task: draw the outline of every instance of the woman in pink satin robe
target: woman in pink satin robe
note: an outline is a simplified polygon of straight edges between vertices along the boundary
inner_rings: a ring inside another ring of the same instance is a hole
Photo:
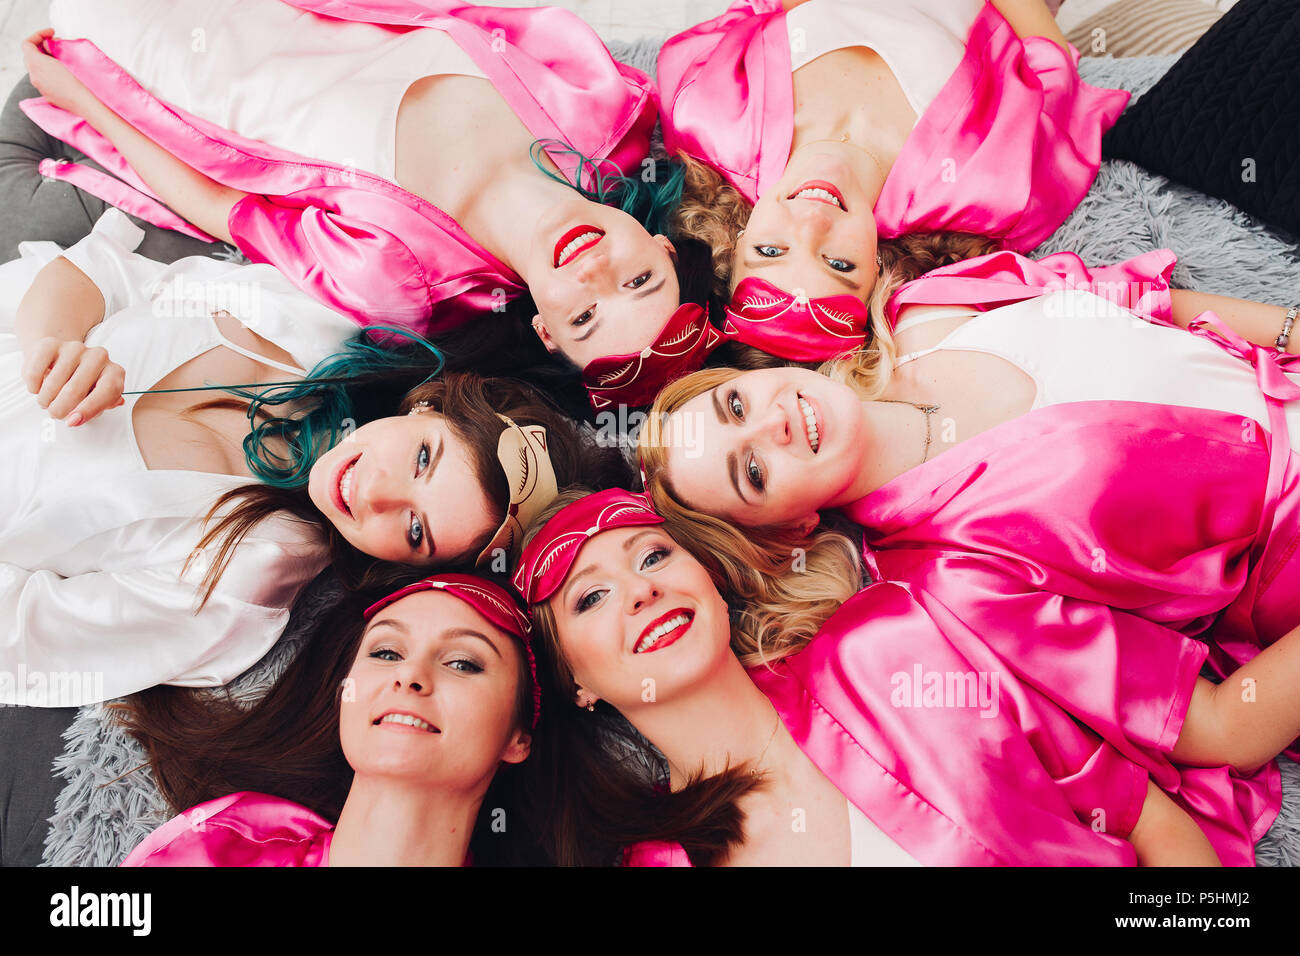
[[[839,510],[863,527],[872,577],[904,583],[930,614],[972,629],[1019,675],[1112,743],[1171,748],[1178,731],[1168,705],[1171,674],[1179,701],[1207,691],[1195,678],[1205,658],[1225,677],[1300,625],[1293,595],[1300,569],[1300,460],[1292,448],[1297,385],[1283,372],[1290,357],[1247,344],[1209,312],[1190,322],[1194,335],[1147,320],[1093,294],[1099,286],[1028,290],[1005,260],[992,257],[926,289],[920,279],[900,313],[901,345],[892,369],[836,381],[804,369],[703,373],[670,386],[655,405],[641,450],[648,488],[675,528],[714,555],[711,566],[741,598],[759,597],[777,579],[797,585],[804,568],[789,560],[817,548],[819,510]],[[1169,313],[1162,290],[1146,288],[1140,309],[1151,320]],[[1222,697],[1262,691],[1252,682],[1245,690],[1225,684]],[[834,585],[851,594],[857,582],[843,574]],[[980,311],[979,298],[1013,303]],[[1197,755],[1169,751],[1195,764]]]
[[[1250,864],[1254,845],[1277,813],[1279,789],[1275,765],[1238,776],[1222,765],[1174,766],[1167,745],[1127,740],[1112,744],[1085,728],[1033,683],[1013,673],[977,633],[950,619],[932,619],[902,587],[874,584],[848,601],[798,653],[746,672],[730,648],[733,618],[705,568],[671,537],[644,495],[613,491],[563,495],[545,524],[534,528],[513,581],[532,608],[544,685],[557,702],[558,735],[570,743],[551,754],[556,780],[592,780],[600,763],[610,776],[606,716],[615,709],[665,755],[672,797],[640,791],[632,781],[562,790],[539,812],[557,824],[558,859],[581,843],[634,845],[627,862],[786,863],[858,865],[1118,864],[1140,862],[1195,862],[1208,840],[1224,863]],[[1180,675],[1165,673],[1161,690],[1173,736],[1206,706],[1181,695]],[[1150,839],[1137,821],[1148,813],[1183,824],[1176,839]],[[1270,734],[1262,709],[1245,707],[1241,731],[1262,741]],[[710,807],[708,839],[693,827]],[[1188,813],[1177,812],[1159,787],[1174,792]],[[756,785],[751,770],[769,778]]]
[[[657,114],[649,78],[616,62],[592,31],[568,10],[509,9],[403,0],[225,0],[221,5],[131,0],[131,8],[57,0],[51,18],[66,35],[37,34],[25,47],[26,66],[45,98],[24,103],[27,113],[50,133],[75,145],[113,173],[51,162],[46,170],[158,224],[231,241],[253,261],[273,263],[306,293],[364,325],[383,322],[437,334],[496,311],[528,291],[537,310],[533,325],[546,348],[582,368],[595,356],[638,351],[652,341],[681,303],[675,246],[624,211],[591,197],[622,203],[652,220],[642,167]]]
[[[149,835],[127,856],[123,866],[253,866],[464,865],[473,846],[479,863],[495,856],[494,838],[478,818],[488,793],[495,814],[503,813],[502,778],[528,757],[540,705],[527,620],[507,591],[486,579],[444,573],[404,587],[325,631],[294,661],[272,690],[250,709],[185,690],[137,698],[127,722],[148,749],[159,785],[173,806],[184,806],[216,788],[234,786],[240,791],[196,804]]]
[[[710,169],[689,178],[684,210],[699,193],[694,230],[713,244],[720,290],[734,291],[747,278],[764,293],[826,300],[824,323],[833,330],[851,301],[867,302],[878,275],[877,240],[928,232],[965,232],[996,238],[1006,249],[1030,250],[1056,229],[1087,192],[1101,162],[1101,136],[1115,122],[1128,99],[1127,92],[1092,88],[1077,77],[1078,56],[1038,0],[907,0],[901,3],[852,3],[833,0],[736,0],[726,12],[667,41],[657,66],[666,147]]]

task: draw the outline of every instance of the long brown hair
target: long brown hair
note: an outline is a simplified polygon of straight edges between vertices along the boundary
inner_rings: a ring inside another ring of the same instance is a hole
[[[657,752],[620,713],[601,700],[592,713],[575,705],[576,683],[560,647],[553,614],[548,603],[532,605],[534,645],[545,707],[533,741],[531,768],[535,775],[530,791],[548,854],[560,865],[607,865],[616,861],[622,850],[645,840],[679,843],[696,866],[716,865],[744,838],[744,814],[738,800],[763,783],[742,765],[711,776],[693,775],[680,790],[668,792]],[[587,489],[572,489],[563,493],[524,535],[529,541],[557,511],[589,493]]]
[[[627,481],[629,466],[615,447],[603,447],[529,385],[511,378],[486,378],[469,372],[455,372],[408,390],[393,414],[405,414],[422,401],[433,412],[443,415],[452,431],[469,448],[475,475],[500,521],[509,505],[509,488],[496,452],[499,436],[506,426],[497,414],[504,414],[520,425],[532,424],[546,426],[549,451],[559,486],[580,481],[603,489]],[[306,486],[284,489],[256,483],[235,488],[222,495],[205,516],[205,531],[190,561],[211,546],[217,552],[202,582],[202,607],[216,586],[242,540],[264,520],[282,513],[317,528],[327,545],[340,580],[349,588],[386,590],[406,572],[404,567],[377,560],[356,550],[321,514],[307,496]],[[464,563],[471,562],[494,532],[489,530],[475,545]]]
[[[243,790],[264,793],[300,803],[331,821],[337,821],[355,774],[345,758],[339,739],[341,692],[359,649],[365,626],[361,611],[385,592],[351,592],[339,589],[323,618],[311,628],[302,647],[267,693],[255,701],[237,698],[230,688],[198,689],[159,685],[111,706],[117,719],[144,747],[158,788],[176,814],[208,800]],[[536,838],[514,822],[525,819],[515,765],[502,765],[485,797],[471,845],[476,864],[536,862]],[[521,654],[514,716],[519,727],[528,727],[532,716],[532,693],[525,655]],[[486,815],[496,808],[506,809],[512,832],[508,842],[495,837]],[[295,621],[307,612],[301,600],[294,611]],[[405,584],[420,577],[408,571]]]

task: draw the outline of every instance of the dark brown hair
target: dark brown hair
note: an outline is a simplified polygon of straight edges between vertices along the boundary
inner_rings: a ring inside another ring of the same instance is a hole
[[[339,737],[340,691],[357,655],[365,627],[361,611],[383,593],[343,592],[269,691],[255,702],[237,698],[229,688],[197,689],[159,685],[111,706],[120,724],[144,746],[158,789],[178,814],[199,803],[239,791],[261,792],[299,803],[330,820],[337,821],[355,775],[344,756]],[[536,861],[536,840],[514,821],[523,819],[514,765],[501,766],[485,797],[471,845],[476,865]],[[521,652],[515,715],[518,726],[528,727],[532,717],[532,692],[526,657]],[[491,832],[487,814],[497,807],[507,808],[512,836],[505,842]],[[420,579],[408,571],[407,582]]]
[[[601,489],[626,483],[631,477],[627,463],[616,447],[603,447],[529,385],[511,378],[486,378],[469,372],[456,372],[408,390],[391,414],[405,414],[420,401],[445,418],[451,430],[469,447],[475,474],[500,521],[509,505],[509,488],[497,455],[498,438],[506,426],[497,415],[504,414],[520,425],[537,424],[547,428],[548,447],[559,487],[578,481]],[[195,552],[215,545],[217,554],[203,581],[203,603],[207,600],[243,538],[264,520],[280,512],[317,527],[328,545],[339,579],[349,588],[387,591],[406,571],[405,567],[383,562],[357,551],[320,513],[307,496],[306,487],[281,489],[261,484],[249,484],[224,493],[205,516],[206,528]],[[496,529],[489,530],[460,563],[471,563]]]
[[[738,800],[763,783],[744,766],[732,767],[712,776],[693,775],[680,790],[671,792],[661,783],[658,754],[624,717],[602,700],[592,713],[576,706],[576,683],[558,645],[554,617],[547,603],[532,606],[534,646],[545,707],[533,743],[530,792],[534,810],[545,826],[537,826],[548,854],[560,865],[606,865],[616,861],[623,850],[642,841],[678,842],[696,866],[719,864],[744,837],[744,814]],[[561,508],[590,492],[572,488],[561,495],[524,536],[527,541]]]

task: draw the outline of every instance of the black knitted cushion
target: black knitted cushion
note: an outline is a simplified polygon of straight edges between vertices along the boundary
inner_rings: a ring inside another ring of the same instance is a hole
[[[1127,159],[1182,184],[1229,201],[1267,223],[1300,235],[1300,0],[1241,0],[1171,67],[1163,78],[1126,111],[1102,142],[1107,158]]]

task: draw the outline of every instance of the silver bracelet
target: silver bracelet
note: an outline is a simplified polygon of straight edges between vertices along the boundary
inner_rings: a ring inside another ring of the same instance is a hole
[[[1300,306],[1292,306],[1286,314],[1281,332],[1275,341],[1275,346],[1280,350],[1285,351],[1288,346],[1290,338],[1290,333],[1297,317],[1300,313]]]

